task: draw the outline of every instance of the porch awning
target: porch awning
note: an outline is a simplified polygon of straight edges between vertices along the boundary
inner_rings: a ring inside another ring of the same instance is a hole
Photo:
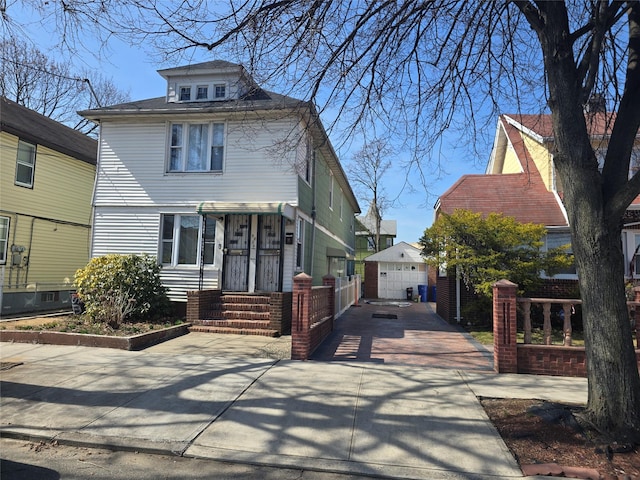
[[[327,247],[326,250],[326,256],[328,257],[347,258],[347,253],[343,250],[337,248]]]
[[[295,208],[289,204],[285,203],[269,202],[229,202],[208,201],[199,203],[197,210],[198,214],[275,214],[284,216],[290,219],[295,219]]]

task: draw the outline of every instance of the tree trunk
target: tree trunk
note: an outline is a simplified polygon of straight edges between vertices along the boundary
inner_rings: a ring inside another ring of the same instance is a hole
[[[548,102],[552,115],[555,145],[554,164],[558,171],[572,235],[572,246],[577,268],[582,301],[588,384],[587,415],[594,425],[617,440],[640,442],[640,378],[633,344],[624,288],[624,264],[621,239],[623,209],[607,209],[605,191],[618,188],[614,185],[604,185],[592,147],[582,106],[584,93],[574,60],[565,7],[562,3],[550,2],[545,4],[544,26],[537,31],[543,51],[549,94]],[[626,121],[618,116],[617,121]]]
[[[573,238],[573,249],[578,271],[583,310],[583,323],[587,361],[588,393],[587,416],[600,430],[609,434],[616,440],[640,442],[640,383],[624,289],[624,265],[621,242],[621,230],[620,223],[609,222],[600,215],[594,215],[590,205],[589,196],[593,197],[593,187],[582,185],[587,183],[574,178],[572,189],[565,191],[566,203],[577,205],[569,209]]]

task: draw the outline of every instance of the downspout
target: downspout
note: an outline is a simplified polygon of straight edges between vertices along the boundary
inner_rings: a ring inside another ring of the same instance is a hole
[[[33,236],[34,230],[34,226],[36,219],[37,218],[32,218],[32,220],[30,228],[30,232],[28,248],[28,253],[25,271],[24,279],[25,287],[28,282],[28,276],[30,263],[32,252]]]
[[[206,218],[206,214],[201,214],[202,225],[202,229],[200,251],[199,279],[198,286],[198,290],[203,290],[204,261],[205,257],[205,244],[207,224]]]
[[[286,220],[284,215],[281,215],[280,220],[280,247],[279,262],[280,264],[278,280],[278,292],[283,292],[284,269],[285,249],[285,232],[287,220]]]

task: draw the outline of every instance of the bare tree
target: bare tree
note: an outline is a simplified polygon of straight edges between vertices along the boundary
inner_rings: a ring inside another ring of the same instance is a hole
[[[390,206],[391,202],[387,197],[381,180],[391,166],[390,156],[392,151],[384,140],[377,139],[367,143],[358,151],[354,155],[347,169],[350,183],[354,184],[354,188],[358,195],[370,205],[367,215],[372,215],[374,220],[373,229],[371,225],[363,225],[369,229],[375,240],[374,251],[379,253],[382,216],[385,210]]]
[[[121,103],[129,100],[129,96],[116,87],[114,83],[99,73],[92,72],[74,73],[70,62],[53,60],[36,48],[17,38],[11,38],[0,41],[0,57],[3,67],[0,71],[0,94],[28,108],[69,126],[87,133],[93,130],[95,126],[76,113],[78,110],[116,103]]]
[[[62,42],[72,47],[82,34],[122,35],[154,46],[166,56],[174,58],[193,49],[204,49],[243,62],[259,82],[292,85],[292,92],[324,107],[333,106],[341,122],[359,128],[379,121],[414,150],[413,165],[420,171],[443,132],[456,127],[468,134],[467,145],[475,145],[500,111],[551,112],[556,149],[553,161],[565,190],[563,199],[569,218],[583,304],[588,382],[588,416],[597,427],[618,439],[640,440],[640,380],[625,301],[621,231],[625,210],[640,192],[640,173],[629,177],[630,157],[640,124],[640,1],[580,1],[504,0],[491,2],[456,0],[353,2],[299,0],[230,2],[227,6],[202,0],[175,3],[132,0],[73,0],[41,2],[25,0],[40,9],[47,23],[55,26]],[[584,114],[584,107],[594,93],[604,97],[611,115],[604,164],[600,171],[589,137],[591,116]],[[11,7],[6,7],[1,21],[12,27]]]

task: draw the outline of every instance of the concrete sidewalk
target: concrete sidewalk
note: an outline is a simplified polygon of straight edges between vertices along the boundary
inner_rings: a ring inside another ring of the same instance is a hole
[[[575,403],[586,402],[586,379],[509,375],[413,366],[341,362],[337,363],[303,362],[258,358],[176,353],[151,349],[137,352],[77,347],[1,343],[0,354],[3,365],[19,364],[2,372],[0,391],[2,398],[0,426],[1,435],[35,439],[55,439],[61,443],[193,456],[218,460],[397,478],[433,479],[522,478],[522,473],[481,407],[476,396],[538,398]]]

